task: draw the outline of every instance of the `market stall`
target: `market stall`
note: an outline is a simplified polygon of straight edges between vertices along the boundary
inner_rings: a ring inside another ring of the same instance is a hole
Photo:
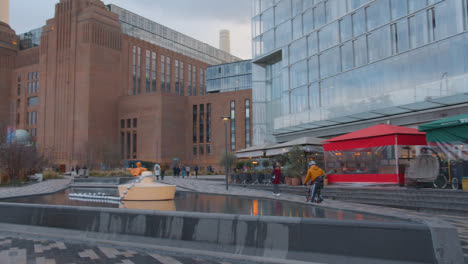
[[[446,177],[454,189],[458,189],[463,178],[468,176],[468,113],[456,116],[450,117],[432,122],[419,126],[419,130],[426,133],[427,140],[430,146],[437,154],[441,160],[441,173],[443,177]]]
[[[334,174],[328,176],[329,183],[369,183],[404,184],[404,166],[410,159],[416,155],[416,146],[426,145],[426,134],[415,129],[383,124],[374,126],[330,139],[325,141],[323,146],[325,153],[325,171],[334,170]]]

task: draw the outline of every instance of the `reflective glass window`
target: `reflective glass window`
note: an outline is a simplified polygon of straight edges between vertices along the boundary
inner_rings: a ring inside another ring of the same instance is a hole
[[[290,109],[289,92],[284,92],[281,97],[281,114],[284,115],[288,115],[290,113]]]
[[[291,91],[291,113],[298,113],[309,110],[308,109],[308,88],[307,86],[303,86],[298,88]]]
[[[326,78],[332,75],[334,75],[340,72],[341,65],[340,60],[340,50],[338,46],[327,51],[322,53],[319,57],[320,69],[320,78]]]
[[[266,11],[261,15],[261,20],[262,32],[265,32],[269,30],[274,27],[273,9],[270,9]]]
[[[255,16],[257,17],[252,18],[252,36],[255,37],[261,34],[262,33],[261,28],[261,17],[259,16]]]
[[[438,40],[443,39],[456,34],[463,32],[463,17],[461,5],[459,2],[451,1],[446,1],[435,6],[435,27],[434,31],[435,39]]]
[[[340,41],[343,42],[344,42],[352,38],[352,29],[351,16],[347,15],[349,16],[346,16],[342,19],[339,21],[340,33]]]
[[[356,9],[361,6],[371,1],[369,0],[348,0],[348,5],[350,8],[350,10],[352,10]]]
[[[318,51],[318,42],[316,32],[312,32],[307,38],[308,48],[308,56],[310,56],[316,54]]]
[[[289,68],[284,68],[281,70],[282,74],[282,85],[281,85],[283,92],[288,90],[289,88]]]
[[[353,36],[356,37],[365,33],[366,31],[365,14],[365,10],[363,9],[361,9],[356,12],[357,13],[352,14],[353,28]]]
[[[314,5],[314,1],[312,0],[304,0],[303,3],[303,9],[304,11],[310,8]]]
[[[293,19],[293,39],[296,39],[302,37],[303,34],[302,29],[302,16],[297,16],[297,17]]]
[[[353,41],[355,60],[355,66],[357,67],[367,64],[367,51],[366,36],[362,36]]]
[[[318,83],[312,83],[309,87],[309,107],[311,110],[314,109],[318,109],[320,106],[320,93]]]
[[[294,16],[302,12],[303,5],[302,4],[302,0],[292,0],[292,9],[293,13],[292,15]],[[305,0],[307,1],[309,0]]]
[[[273,0],[261,0],[260,7],[261,12],[262,12],[267,9],[274,5],[275,1]]]
[[[391,54],[390,27],[386,26],[371,32],[368,36],[369,61],[370,62],[374,61],[390,56]]]
[[[306,38],[302,38],[296,41],[291,44],[289,53],[290,57],[290,63],[293,64],[298,61],[303,59],[307,57],[307,47]]]
[[[322,51],[327,49],[338,44],[339,42],[339,37],[338,22],[336,21],[322,28],[319,32],[319,49]]]
[[[409,48],[409,43],[408,26],[408,22],[405,18],[404,20],[398,21],[396,25],[396,30],[397,34],[396,38],[397,40],[397,52],[400,53],[408,50]]]
[[[420,12],[415,15],[411,17],[409,17],[410,41],[410,46],[411,48],[415,48],[423,45],[427,43],[428,42],[428,38],[427,19],[426,12],[422,11],[424,12]]]
[[[341,48],[342,66],[342,70],[345,71],[352,69],[354,66],[354,61],[353,46],[351,41],[344,43],[343,47],[342,45]]]
[[[318,61],[318,57],[316,56],[311,56],[308,62],[309,68],[309,82],[315,82],[319,80],[319,72]]]
[[[392,20],[394,20],[398,19],[407,15],[407,1],[405,0],[391,0],[391,10]]]
[[[292,38],[291,25],[291,21],[289,20],[285,22],[277,27],[276,32],[276,47],[281,47],[290,42],[291,42]]]
[[[313,9],[314,18],[314,22],[315,28],[318,28],[324,25],[325,23],[325,10],[324,3],[322,2]]]
[[[326,14],[326,23],[329,23],[346,14],[346,2],[345,4],[343,0],[329,0],[325,2]]]
[[[276,25],[280,24],[285,21],[291,18],[291,0],[283,0],[282,2],[281,0],[275,8],[275,23]]]
[[[366,8],[367,22],[367,30],[370,31],[383,25],[388,23],[390,19],[389,16],[390,16],[389,7],[389,0],[376,0],[376,1],[372,3]]]
[[[304,13],[303,16],[303,26],[304,34],[306,34],[310,32],[314,29],[313,18],[313,11],[314,10],[310,9]]]
[[[409,13],[412,13],[421,9],[425,7],[426,5],[426,0],[408,0],[408,5]]]
[[[254,16],[260,13],[260,0],[252,0],[252,15]]]
[[[262,38],[263,46],[263,53],[267,53],[273,50],[274,46],[274,30],[271,30],[263,34]]]
[[[291,66],[290,71],[290,76],[291,86],[290,84],[291,89],[307,84],[307,79],[308,81],[307,74],[307,61],[303,60]]]

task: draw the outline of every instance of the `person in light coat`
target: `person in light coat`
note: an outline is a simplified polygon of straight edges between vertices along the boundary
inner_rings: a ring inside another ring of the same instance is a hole
[[[161,169],[161,168],[159,164],[155,164],[154,167],[154,174],[156,178],[156,180],[159,180]]]

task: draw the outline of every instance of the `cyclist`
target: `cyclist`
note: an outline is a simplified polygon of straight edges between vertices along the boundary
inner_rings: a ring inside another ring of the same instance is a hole
[[[309,194],[307,198],[308,201],[314,202],[321,203],[323,200],[321,193],[321,189],[323,188],[323,183],[325,172],[317,166],[316,165],[315,161],[309,161],[309,168],[304,184],[306,184],[310,181],[311,182],[311,186],[309,190]],[[316,201],[316,197],[317,195],[317,199]]]

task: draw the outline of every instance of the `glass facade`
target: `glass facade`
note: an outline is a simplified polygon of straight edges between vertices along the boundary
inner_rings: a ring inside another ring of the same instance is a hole
[[[253,0],[252,29],[252,50],[253,56],[252,73],[253,145],[259,145],[267,141],[274,141],[277,135],[348,122],[387,116],[417,110],[422,110],[464,102],[465,96],[456,96],[468,93],[468,67],[467,4],[465,0],[281,0],[275,1]]]
[[[22,50],[27,49],[41,45],[40,44],[40,43],[42,32],[42,27],[29,31],[21,34],[19,34],[20,42],[19,48]]]
[[[235,91],[248,89],[252,89],[252,65],[250,60],[241,61],[233,63],[217,65],[208,67],[206,71],[206,93],[222,92]]]
[[[239,61],[240,59],[228,53],[197,40],[152,21],[133,13],[118,6],[111,4],[107,6],[110,11],[118,15],[122,28],[123,33],[154,44],[175,52],[179,53],[192,58],[206,63],[210,65]]]

